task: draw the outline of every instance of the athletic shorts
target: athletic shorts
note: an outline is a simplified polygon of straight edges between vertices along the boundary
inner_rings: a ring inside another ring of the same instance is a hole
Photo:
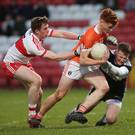
[[[78,63],[74,61],[70,61],[65,65],[64,69],[63,74],[67,77],[74,80],[78,80],[88,73],[91,72],[96,72],[94,71],[99,70],[99,67],[94,65],[92,66],[82,66]]]
[[[10,78],[14,78],[14,75],[15,73],[22,65],[27,67],[32,70],[34,70],[34,69],[31,64],[32,63],[24,64],[16,62],[15,63],[3,62],[2,65],[2,67],[6,75]]]
[[[121,101],[117,99],[109,99],[105,101],[107,104],[107,105],[111,105],[112,104],[118,106],[120,109],[122,106],[122,101]]]

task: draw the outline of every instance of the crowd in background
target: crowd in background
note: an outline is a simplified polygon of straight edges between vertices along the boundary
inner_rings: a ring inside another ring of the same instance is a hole
[[[0,32],[0,34],[4,34],[8,36],[13,35],[22,35],[24,34],[26,30],[25,21],[26,20],[30,19],[36,16],[47,16],[49,19],[49,12],[47,8],[44,4],[42,0],[39,0],[36,5],[32,5],[30,2],[30,0],[25,0],[23,4],[24,5],[18,5],[16,2],[16,0],[12,0],[10,5],[5,6],[1,5],[0,6],[0,21],[2,21]]]
[[[5,35],[9,36],[14,35],[23,35],[25,32],[27,28],[26,29],[25,21],[30,19],[36,16],[44,16],[44,15],[48,17],[49,19],[50,14],[48,9],[43,0],[38,0],[36,4],[34,5],[31,4],[31,0],[24,0],[22,5],[18,5],[16,1],[17,0],[12,0],[9,5],[4,5],[0,4],[0,35]],[[104,5],[104,7],[109,7],[115,10],[119,9],[119,5],[118,0],[76,0],[76,4],[81,4],[79,5],[86,4],[95,4],[99,3]],[[126,4],[124,9],[128,11],[129,10],[135,10],[135,1],[133,0],[127,0]]]

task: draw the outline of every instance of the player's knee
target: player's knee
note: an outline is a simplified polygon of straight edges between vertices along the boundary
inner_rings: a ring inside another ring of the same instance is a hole
[[[43,91],[40,87],[39,94],[39,96],[42,97],[43,93]]]
[[[62,92],[57,91],[55,94],[55,97],[57,101],[58,101],[62,100],[65,94]]]
[[[37,77],[33,78],[32,83],[32,85],[38,88],[40,88],[42,84],[42,78],[39,76],[35,76]]]
[[[110,115],[106,117],[107,123],[110,124],[114,124],[117,120],[117,118],[111,115]]]
[[[107,85],[103,85],[99,88],[103,91],[102,92],[106,94],[109,90],[109,86]]]

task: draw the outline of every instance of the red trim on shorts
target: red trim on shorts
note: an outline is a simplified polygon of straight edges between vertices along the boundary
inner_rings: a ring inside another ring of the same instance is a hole
[[[32,70],[34,70],[34,69],[31,64],[32,63],[25,64],[19,63],[15,62],[17,63],[2,62],[2,68],[7,76],[10,78],[14,78],[14,75],[15,73],[22,65],[27,67]]]
[[[25,56],[30,57],[36,56],[34,55],[28,54],[26,49],[23,43],[23,38],[24,40],[25,36],[22,36],[15,44],[16,47],[19,52]]]

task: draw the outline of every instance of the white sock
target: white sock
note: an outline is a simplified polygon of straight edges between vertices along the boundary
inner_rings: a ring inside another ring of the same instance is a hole
[[[32,105],[30,104],[28,105],[29,111],[29,117],[36,115],[36,110],[37,104]]]

